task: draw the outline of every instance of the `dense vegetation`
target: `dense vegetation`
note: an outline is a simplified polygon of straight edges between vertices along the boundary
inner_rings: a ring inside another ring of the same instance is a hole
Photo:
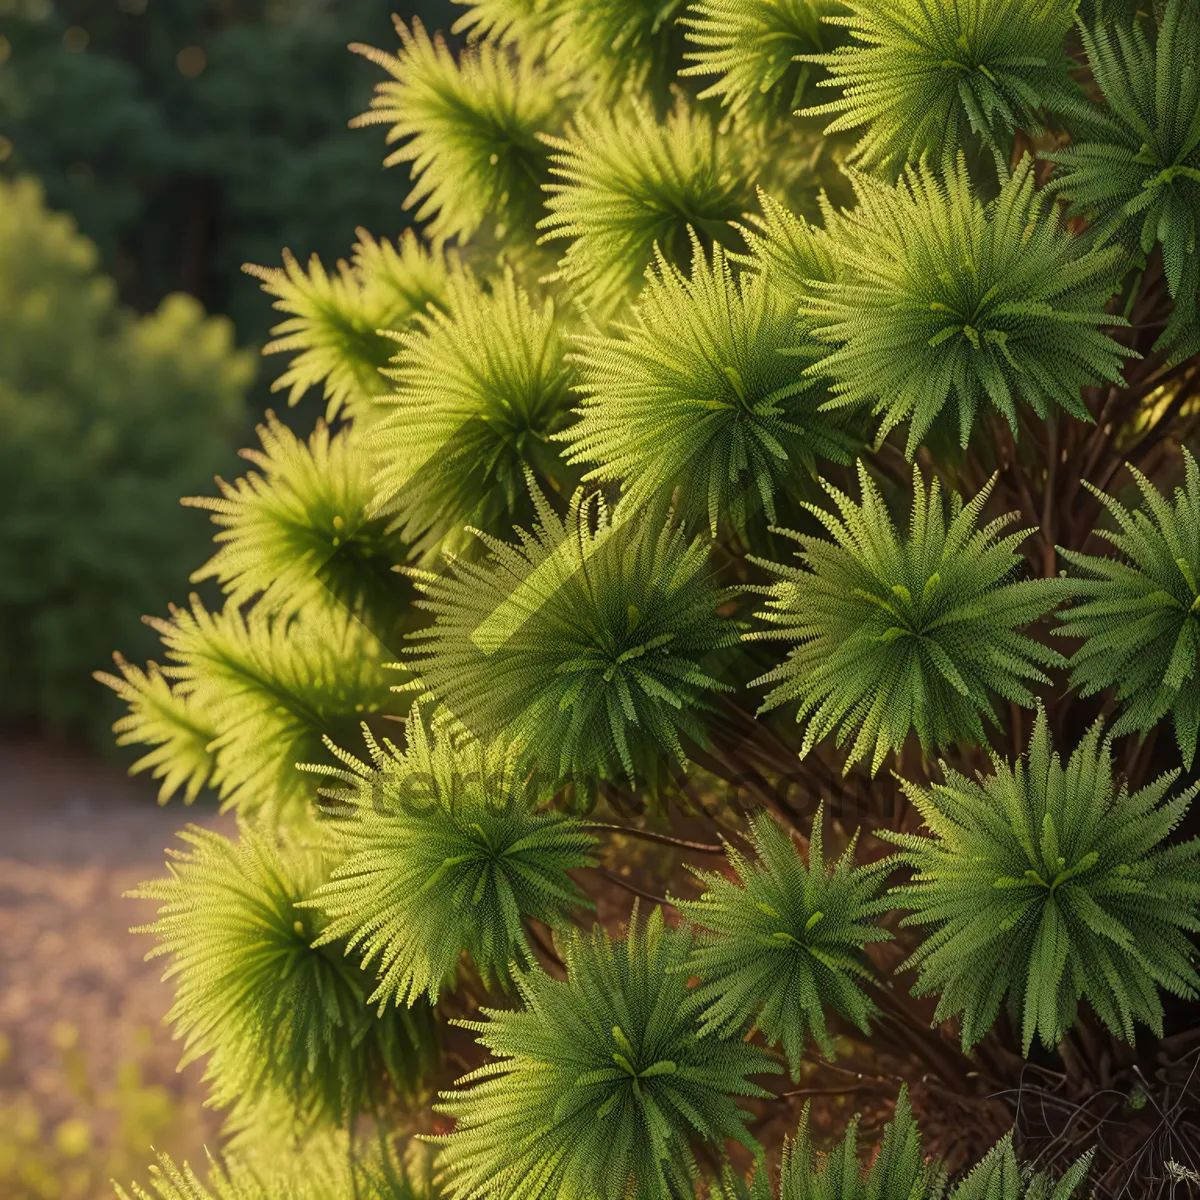
[[[189,574],[204,548],[203,530],[175,501],[238,463],[233,449],[246,432],[245,397],[255,369],[249,352],[236,350],[230,321],[207,316],[194,298],[175,293],[142,318],[117,303],[115,283],[97,270],[97,251],[67,216],[47,211],[38,185],[27,179],[0,185],[0,470],[5,500],[0,515],[0,719],[29,721],[108,744],[107,728],[120,709],[89,687],[89,674],[110,655],[115,629],[129,653],[150,654],[155,640],[138,619],[171,595],[184,599]]]
[[[0,166],[5,175],[33,174],[43,182],[50,207],[71,212],[98,247],[102,268],[116,279],[122,301],[144,312],[154,308],[168,292],[185,291],[234,321],[241,343],[260,342],[270,322],[239,270],[243,261],[268,261],[285,245],[301,255],[342,253],[357,224],[387,232],[400,224],[396,191],[380,184],[378,153],[346,128],[350,106],[366,100],[371,83],[345,49],[347,42],[387,36],[387,6],[356,0],[11,0],[0,7]],[[452,11],[447,0],[427,0],[414,11],[439,23]]]
[[[1192,808],[1200,698],[1200,477],[1188,447],[1200,418],[1200,7],[1093,0],[479,0],[460,17],[464,50],[401,20],[395,52],[357,47],[383,74],[363,123],[387,127],[388,163],[408,170],[421,237],[364,231],[344,262],[252,267],[275,302],[289,400],[321,388],[326,414],[307,442],[270,419],[246,476],[209,499],[218,546],[206,567],[225,599],[169,611],[158,662],[102,676],[129,704],[118,731],[169,796],[212,787],[240,819],[237,839],[188,830],[165,879],[148,883],[186,1057],[203,1056],[230,1142],[207,1178],[164,1160],[152,1185],[163,1198],[437,1196],[455,1200],[814,1200],[1165,1195],[1198,1181],[1200,847]]]

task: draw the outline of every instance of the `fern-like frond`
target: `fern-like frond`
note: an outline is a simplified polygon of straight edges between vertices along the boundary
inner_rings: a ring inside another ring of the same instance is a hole
[[[719,97],[735,116],[744,114],[752,120],[789,116],[800,104],[813,71],[812,64],[797,61],[800,56],[826,52],[838,41],[836,28],[822,22],[826,16],[846,13],[846,6],[839,0],[695,0],[678,22],[686,28],[688,41],[697,48],[684,55],[692,64],[680,72],[680,76],[718,76],[698,97],[702,100]]]
[[[472,41],[488,41],[505,45],[516,45],[521,55],[536,60],[552,60],[554,50],[559,47],[564,30],[557,19],[563,11],[564,0],[454,0],[468,9],[452,24],[451,33],[466,34]]]
[[[374,1014],[366,1002],[373,976],[339,946],[313,947],[323,928],[313,912],[300,904],[326,879],[327,866],[311,851],[277,848],[268,837],[244,827],[236,843],[211,830],[191,826],[179,835],[189,848],[171,851],[168,877],[143,884],[129,895],[160,902],[157,921],[140,929],[159,938],[151,956],[170,955],[171,963],[164,978],[174,980],[175,1002],[168,1016],[183,1044],[182,1065],[207,1055],[205,1077],[212,1085],[211,1102],[218,1107],[234,1106],[233,1120],[250,1111],[265,1093],[282,1092],[304,1119],[345,1122],[391,1089],[411,1097],[435,1058],[436,1034],[428,1006]]]
[[[269,1196],[260,1181],[250,1172],[236,1164],[221,1164],[210,1156],[206,1180],[202,1180],[186,1161],[179,1166],[167,1155],[160,1154],[156,1163],[149,1167],[151,1193],[137,1185],[132,1185],[132,1200],[214,1200],[300,1200],[295,1185],[283,1184],[276,1189],[274,1196]],[[130,1195],[119,1185],[115,1189],[118,1200],[130,1200]],[[327,1188],[330,1198],[338,1195],[336,1188]]]
[[[152,778],[161,781],[157,801],[163,805],[182,788],[184,804],[191,804],[212,777],[216,763],[210,746],[217,736],[217,729],[198,706],[194,705],[182,689],[173,688],[156,663],[149,662],[145,671],[114,653],[114,661],[121,675],[96,671],[94,677],[114,691],[128,706],[129,712],[113,724],[117,745],[147,745],[152,748],[129,767],[131,776],[150,769]]]
[[[813,225],[759,187],[757,195],[762,213],[747,213],[738,228],[748,248],[748,253],[730,255],[732,259],[766,280],[769,288],[786,292],[788,302],[794,309],[818,282],[833,283],[838,271],[838,259],[832,240],[831,228],[836,228],[837,213],[827,209],[825,229]]]
[[[728,1167],[720,1184],[710,1186],[707,1200],[810,1200],[1069,1200],[1079,1196],[1092,1159],[1091,1151],[1078,1158],[1058,1179],[1016,1159],[1011,1134],[1007,1135],[952,1188],[944,1165],[922,1155],[920,1133],[911,1111],[906,1087],[901,1088],[892,1120],[885,1127],[883,1137],[867,1168],[859,1154],[857,1116],[839,1144],[824,1153],[815,1149],[809,1129],[809,1107],[806,1103],[795,1139],[785,1142],[777,1193],[772,1192],[767,1165],[760,1160],[751,1182],[744,1182]]]
[[[287,370],[272,383],[272,391],[287,390],[289,407],[295,405],[310,388],[323,385],[327,421],[346,411],[359,418],[370,417],[370,398],[386,389],[380,373],[395,349],[384,331],[404,329],[415,314],[444,303],[447,269],[443,258],[426,250],[409,230],[394,245],[359,229],[351,263],[340,261],[330,274],[314,254],[307,270],[285,249],[282,269],[247,265],[242,269],[261,280],[264,291],[276,298],[273,307],[289,316],[274,328],[264,354],[294,353]]]
[[[547,186],[549,215],[539,221],[544,240],[572,238],[555,276],[599,315],[611,313],[633,290],[653,260],[655,244],[670,263],[683,266],[690,260],[693,230],[708,244],[715,241],[736,248],[739,240],[732,223],[749,207],[753,183],[750,164],[741,160],[735,139],[719,137],[712,119],[679,103],[661,123],[639,100],[632,99],[604,114],[576,116],[567,138],[545,138],[551,149],[553,182]]]
[[[674,1200],[692,1195],[698,1169],[691,1147],[701,1143],[719,1151],[728,1138],[755,1147],[736,1097],[769,1095],[746,1077],[780,1070],[772,1057],[738,1037],[698,1036],[699,999],[687,985],[686,963],[693,939],[685,929],[668,929],[658,907],[643,924],[635,908],[626,940],[614,940],[598,925],[590,935],[574,930],[560,942],[567,978],[561,982],[537,970],[517,980],[525,1006],[515,1011],[483,1009],[483,1021],[463,1022],[496,1060],[459,1080],[456,1089],[442,1094],[439,1110],[456,1119],[455,1130],[439,1140],[447,1191],[456,1200],[556,1200],[565,1196],[623,1200],[632,1195]]]
[[[756,1158],[751,1173],[745,1174],[727,1160],[723,1165],[720,1177],[713,1177],[705,1181],[699,1196],[704,1200],[776,1200],[771,1180],[771,1172],[764,1153],[760,1153]]]
[[[937,478],[927,487],[916,468],[908,533],[896,529],[879,491],[860,462],[861,504],[826,483],[839,515],[808,504],[833,539],[788,533],[800,546],[798,568],[756,560],[779,578],[763,591],[768,600],[760,616],[777,628],[747,635],[791,643],[787,660],[755,683],[775,683],[762,708],[799,701],[797,720],[806,724],[802,755],[825,736],[836,733],[838,746],[851,741],[846,765],[869,758],[872,772],[915,731],[925,752],[960,742],[985,743],[983,718],[996,721],[993,696],[1030,706],[1034,700],[1026,681],[1050,682],[1043,668],[1064,664],[1062,657],[1025,634],[1024,627],[1046,615],[1059,597],[1058,581],[1013,579],[1024,561],[1015,551],[1029,531],[1000,535],[1015,513],[981,526],[978,522],[992,483],[967,504],[951,492],[947,514]]]
[[[258,611],[286,616],[310,605],[336,605],[358,615],[374,615],[400,605],[403,591],[392,576],[390,588],[384,582],[392,567],[408,559],[409,549],[400,535],[387,529],[385,519],[366,515],[374,496],[371,461],[359,435],[345,428],[333,436],[322,421],[306,443],[268,410],[266,424],[257,428],[262,450],[241,450],[242,456],[259,468],[230,484],[218,477],[219,497],[184,497],[182,504],[210,511],[219,531],[214,538],[220,547],[211,559],[191,576],[192,583],[214,578],[225,593],[229,604],[239,607],[256,598]]]
[[[185,1162],[177,1164],[167,1155],[159,1153],[156,1164],[150,1166],[150,1192],[134,1184],[132,1200],[437,1200],[441,1193],[429,1180],[428,1150],[411,1141],[403,1154],[391,1144],[357,1147],[352,1157],[348,1134],[334,1128],[309,1132],[298,1152],[276,1155],[264,1144],[216,1159],[210,1153],[204,1180]],[[131,1200],[130,1195],[116,1185],[117,1200]]]
[[[1072,211],[1092,222],[1101,238],[1114,238],[1147,255],[1159,243],[1170,293],[1178,305],[1194,309],[1200,287],[1196,242],[1200,228],[1200,63],[1196,62],[1200,35],[1200,8],[1190,0],[1169,0],[1153,48],[1140,21],[1081,23],[1081,33],[1092,73],[1108,105],[1096,118],[1101,134],[1044,156],[1061,168],[1050,189],[1071,201]]]
[[[711,582],[706,541],[689,539],[659,508],[637,518],[613,519],[600,497],[576,492],[564,520],[556,515],[536,488],[531,488],[538,522],[513,545],[480,534],[489,554],[480,563],[453,559],[446,575],[410,571],[436,621],[428,630],[415,633],[406,659],[425,686],[485,742],[504,734],[521,745],[549,781],[639,776],[665,755],[684,761],[681,734],[701,743],[708,692],[728,689],[711,670],[710,656],[737,641],[737,626],[716,612],[731,595]]]
[[[1170,714],[1183,760],[1189,767],[1195,758],[1200,719],[1200,468],[1191,452],[1183,448],[1185,479],[1171,503],[1133,466],[1128,467],[1143,495],[1143,506],[1133,511],[1085,482],[1113,517],[1118,529],[1095,531],[1117,549],[1119,557],[1095,556],[1059,548],[1064,560],[1086,574],[1065,580],[1063,586],[1073,604],[1058,614],[1063,626],[1055,632],[1084,640],[1070,660],[1072,685],[1085,697],[1112,686],[1122,710],[1112,730],[1115,737],[1134,731],[1144,734]]]
[[[463,243],[486,223],[498,239],[529,229],[542,208],[542,187],[547,177],[547,150],[537,135],[556,129],[558,101],[553,81],[489,42],[466,47],[457,62],[439,33],[432,40],[415,16],[410,29],[397,17],[394,23],[402,44],[398,57],[360,44],[350,46],[385,70],[392,79],[378,84],[368,112],[357,118],[351,125],[387,124],[387,144],[403,143],[385,159],[385,167],[409,162],[413,188],[404,202],[437,245],[452,237]]]
[[[1081,92],[1069,81],[1065,39],[1074,21],[1077,0],[849,0],[843,0],[851,15],[825,18],[848,29],[851,40],[828,54],[805,56],[805,60],[824,67],[830,76],[818,84],[842,89],[837,100],[805,110],[805,114],[833,116],[825,134],[862,129],[854,157],[866,167],[897,167],[930,153],[950,163],[957,151],[987,148],[1003,171],[1017,129],[1035,135],[1043,131],[1047,114],[1074,112],[1083,107]]]
[[[809,1129],[809,1104],[805,1104],[795,1139],[786,1142],[780,1180],[780,1200],[938,1200],[944,1193],[945,1174],[937,1162],[927,1163],[921,1151],[920,1134],[911,1111],[906,1088],[901,1087],[892,1120],[885,1126],[883,1138],[868,1169],[859,1158],[857,1117],[852,1121],[841,1142],[824,1155],[815,1149]]]
[[[690,868],[706,889],[700,899],[672,901],[701,931],[686,970],[701,980],[694,991],[703,1003],[702,1032],[715,1030],[732,1034],[753,1024],[772,1046],[781,1043],[793,1080],[798,1081],[808,1037],[812,1036],[828,1059],[834,1057],[834,1041],[825,1022],[826,1007],[868,1032],[874,1008],[860,984],[874,977],[863,953],[865,945],[891,937],[872,920],[889,906],[877,897],[886,865],[856,866],[853,843],[837,861],[827,865],[823,852],[821,807],[813,823],[807,865],[791,837],[766,814],[750,820],[750,838],[757,856],[752,863],[730,846],[726,852],[737,881],[724,873]]]
[[[553,63],[557,73],[575,75],[589,97],[599,105],[615,101],[621,95],[639,94],[649,96],[661,105],[667,103],[683,61],[683,31],[679,23],[688,0],[554,0],[551,30],[557,40]]]
[[[828,394],[804,373],[820,348],[797,337],[795,311],[786,292],[744,272],[736,280],[718,243],[708,261],[696,242],[690,278],[656,253],[657,265],[636,305],[633,322],[613,334],[581,338],[579,391],[584,397],[579,420],[559,436],[569,444],[568,461],[597,463],[584,480],[621,480],[625,502],[637,508],[678,488],[680,514],[687,522],[705,522],[715,538],[719,526],[741,528],[759,504],[772,522],[776,520],[775,493],[790,486],[800,471],[813,472],[819,459],[849,462],[853,440],[844,423],[819,410]]]
[[[1080,1196],[1094,1152],[1089,1151],[1077,1159],[1057,1180],[1047,1172],[1038,1172],[1018,1161],[1013,1145],[1012,1134],[1007,1134],[951,1192],[950,1200],[1068,1200]]]
[[[919,994],[940,993],[935,1021],[960,1014],[963,1047],[979,1042],[1006,1003],[1027,1054],[1035,1036],[1052,1050],[1075,1021],[1079,1000],[1086,998],[1103,1024],[1132,1043],[1137,1020],[1162,1036],[1163,1010],[1159,992],[1195,998],[1200,987],[1190,935],[1200,930],[1200,838],[1170,846],[1164,844],[1189,808],[1198,785],[1170,797],[1175,771],[1134,793],[1114,781],[1110,741],[1095,724],[1064,765],[1053,750],[1044,709],[1039,710],[1027,758],[1010,764],[993,755],[994,774],[971,779],[943,766],[945,782],[926,789],[907,782],[904,789],[921,814],[930,836],[879,833],[902,848],[896,860],[915,868],[913,880],[891,891],[898,905],[913,911],[903,922],[930,930],[902,970],[917,966]]]
[[[895,188],[860,174],[854,181],[859,207],[840,215],[832,245],[840,269],[833,282],[817,282],[801,306],[817,337],[835,347],[809,369],[815,375],[833,377],[831,405],[870,405],[882,418],[880,437],[903,421],[909,422],[907,454],[911,458],[937,418],[948,410],[965,448],[981,407],[992,406],[1017,430],[1019,405],[1028,404],[1043,419],[1057,405],[1080,420],[1091,420],[1079,388],[1104,382],[1120,383],[1123,358],[1133,355],[1101,328],[1128,324],[1105,309],[1123,270],[1120,247],[1098,248],[1067,232],[1036,188],[1028,156],[989,205],[980,201],[961,158],[944,181],[926,164],[909,169]]]
[[[269,814],[274,819],[302,822],[313,815],[315,795],[311,779],[296,768],[299,762],[328,761],[322,740],[326,735],[343,744],[356,734],[363,717],[394,711],[400,705],[390,689],[402,677],[383,668],[395,656],[354,616],[337,608],[310,609],[302,616],[286,620],[253,613],[246,619],[234,605],[210,614],[194,596],[191,610],[175,609],[171,621],[152,620],[166,647],[169,662],[160,672],[173,681],[173,694],[185,698],[188,712],[199,714],[204,727],[216,732],[208,748],[216,761],[212,780],[226,808]],[[142,720],[131,740],[154,742],[156,729]]]
[[[378,971],[379,980],[367,1003],[414,1003],[423,995],[436,1004],[440,989],[454,986],[460,959],[465,952],[486,983],[507,986],[514,969],[526,970],[536,963],[524,925],[531,918],[557,928],[588,901],[566,872],[593,864],[589,851],[595,840],[573,817],[539,809],[539,797],[505,741],[486,747],[443,719],[428,722],[416,706],[406,721],[407,746],[403,754],[388,740],[381,746],[365,730],[372,766],[341,752],[345,767],[320,769],[349,786],[323,792],[341,805],[327,827],[340,863],[312,900],[330,922],[317,944],[339,941]]]
[[[541,483],[566,484],[568,474],[551,439],[567,420],[575,371],[565,362],[566,346],[561,322],[550,299],[537,306],[509,271],[487,289],[467,271],[450,281],[450,316],[437,310],[419,319],[418,327],[398,338],[398,353],[387,373],[394,390],[380,401],[385,414],[369,436],[376,463],[374,513],[393,517],[404,536],[428,551],[442,548],[461,551],[469,542],[463,531],[469,525],[499,536],[530,515],[525,473],[530,470]]]

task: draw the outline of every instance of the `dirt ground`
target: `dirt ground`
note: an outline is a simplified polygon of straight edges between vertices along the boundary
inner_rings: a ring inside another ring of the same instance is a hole
[[[185,822],[232,829],[232,822],[209,807],[157,806],[154,785],[60,746],[0,739],[0,1192],[9,1200],[85,1200],[113,1194],[107,1178],[143,1179],[154,1147],[199,1161],[217,1126],[214,1116],[201,1107],[204,1094],[197,1065],[177,1074],[178,1050],[162,1020],[170,1004],[170,987],[159,981],[164,963],[143,960],[154,939],[128,933],[130,927],[154,918],[154,903],[122,898],[122,892],[163,872],[164,849]]]

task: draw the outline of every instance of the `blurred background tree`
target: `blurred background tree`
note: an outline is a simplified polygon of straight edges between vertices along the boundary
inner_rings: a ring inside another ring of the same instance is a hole
[[[27,181],[0,189],[0,464],[7,491],[0,509],[0,722],[87,736],[95,747],[112,754],[108,729],[119,708],[89,677],[117,644],[138,655],[153,645],[139,615],[162,612],[164,597],[186,602],[189,571],[205,558],[211,529],[203,516],[179,507],[179,496],[211,492],[214,473],[236,473],[234,454],[266,406],[276,369],[256,370],[255,355],[275,317],[242,263],[278,264],[283,245],[304,261],[315,251],[329,264],[348,252],[359,224],[389,236],[408,226],[405,179],[383,175],[376,137],[348,129],[348,118],[366,109],[376,74],[346,48],[349,42],[386,43],[392,34],[388,5],[372,0],[0,0],[0,181],[37,177],[45,196]],[[436,28],[454,19],[450,0],[425,0],[414,8]],[[310,426],[317,395],[291,415]]]
[[[332,261],[347,252],[358,224],[389,236],[409,223],[399,204],[407,189],[402,179],[384,182],[376,138],[347,129],[347,119],[366,108],[376,76],[347,46],[352,41],[384,45],[393,36],[388,5],[374,0],[0,0],[0,171],[34,175],[42,180],[50,207],[70,211],[99,249],[103,268],[115,277],[122,301],[146,312],[171,291],[184,291],[233,319],[241,343],[261,343],[273,316],[254,283],[240,274],[242,263],[278,263],[280,246],[288,246],[303,262],[313,251]],[[408,3],[432,27],[448,27],[453,18],[449,0]]]
[[[161,610],[164,595],[185,603],[189,573],[204,552],[208,533],[177,501],[180,495],[210,486],[212,475],[235,466],[234,449],[248,433],[245,396],[255,370],[251,352],[235,350],[233,326],[223,317],[207,317],[196,299],[174,292],[143,317],[118,304],[114,282],[97,270],[97,250],[67,215],[47,212],[35,180],[0,181],[0,478],[5,482],[0,524],[0,718],[88,735],[100,746],[114,714],[90,685],[89,672],[110,659],[114,625],[149,648],[154,640],[139,615]]]

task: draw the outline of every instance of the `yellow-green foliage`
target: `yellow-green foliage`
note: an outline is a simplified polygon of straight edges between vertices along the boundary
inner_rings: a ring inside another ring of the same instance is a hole
[[[155,928],[178,963],[174,1017],[233,1115],[239,1149],[337,1123],[366,1163],[369,1139],[417,1129],[438,1147],[438,1179],[450,1200],[781,1200],[1067,1200],[1089,1167],[1076,1116],[1093,1098],[1090,1056],[1123,1081],[1134,1059],[1105,1040],[1139,1038],[1136,1062],[1171,1053],[1160,1038],[1196,996],[1197,842],[1177,836],[1192,790],[1169,796],[1169,738],[1125,756],[1110,736],[1175,720],[1186,754],[1196,737],[1195,468],[1174,507],[1153,489],[1136,515],[1110,499],[1122,561],[1090,558],[1087,471],[1114,497],[1123,457],[1150,474],[1175,469],[1171,443],[1200,433],[1187,295],[1195,252],[1190,158],[1196,76],[1180,0],[1166,0],[1118,56],[1083,5],[1086,34],[1072,34],[1076,0],[477,0],[457,23],[464,45],[398,22],[399,52],[364,51],[385,74],[364,123],[388,126],[386,163],[409,165],[419,237],[360,242],[346,265],[259,273],[287,319],[271,349],[295,354],[279,383],[291,396],[323,388],[329,422],[306,441],[269,420],[246,478],[218,485],[216,554],[197,570],[225,592],[157,622],[161,663],[107,677],[131,708],[117,729],[168,793],[214,786],[245,825],[237,844],[202,835],[153,893],[165,905]],[[1037,1109],[1064,1174],[1035,1174],[1022,1139],[933,1113],[967,1142],[976,1167],[955,1180],[923,1153],[905,1091],[873,1159],[856,1123],[828,1156],[805,1120],[788,1149],[756,1142],[790,1099],[749,1079],[784,1071],[819,1095],[854,1077],[878,1114],[881,1077],[805,1057],[847,1048],[846,1023],[888,1044],[878,1067],[923,1080],[921,1104],[1003,1104],[1035,1078],[1056,1100]],[[384,1061],[390,1020],[464,1024],[478,1042],[450,1034],[437,1118],[417,1100],[427,1039],[406,1033],[400,1071]],[[1053,757],[1043,717],[1025,763],[999,752],[1026,743],[1023,713],[1048,703],[1066,741],[1088,727],[1070,688],[1114,689],[1120,723]],[[693,766],[725,805],[688,810],[709,838],[580,817],[583,804],[669,817]],[[887,979],[889,936],[967,1048],[988,1039],[973,1064]],[[1078,168],[1090,143],[1136,159],[1102,196]],[[1037,627],[1067,597],[1079,601],[1062,627],[1087,639],[1068,664]],[[653,899],[654,915],[616,931],[629,905],[608,887]],[[164,1164],[164,1199],[206,1186]],[[1091,581],[1059,579],[1053,542],[1063,547]],[[700,872],[691,858],[727,848],[732,872]],[[934,753],[947,756],[946,783],[927,785]],[[991,743],[995,774],[971,779]],[[1022,1074],[1035,1037],[1046,1061]]]

